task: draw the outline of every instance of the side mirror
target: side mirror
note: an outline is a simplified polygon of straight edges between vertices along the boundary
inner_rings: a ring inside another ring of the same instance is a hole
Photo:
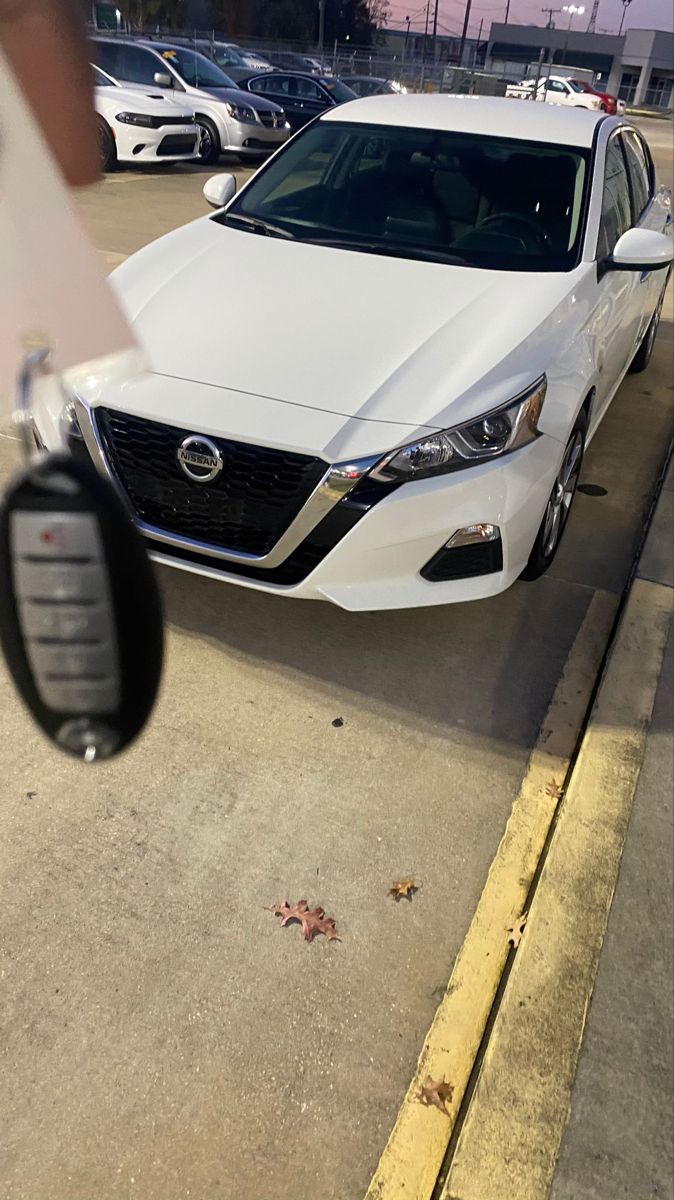
[[[173,78],[168,72],[155,72],[154,77],[154,83],[158,86],[164,88],[169,88],[173,86]]]
[[[674,243],[670,237],[656,231],[634,227],[626,231],[619,239],[612,254],[605,262],[606,269],[611,270],[652,271],[670,268],[674,259]]]
[[[218,209],[223,207],[232,199],[236,192],[237,184],[234,176],[227,173],[222,173],[213,176],[208,179],[203,188],[203,194],[207,202],[213,207]]]

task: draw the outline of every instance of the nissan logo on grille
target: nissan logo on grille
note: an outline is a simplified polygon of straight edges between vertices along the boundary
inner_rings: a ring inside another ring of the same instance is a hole
[[[218,476],[223,468],[223,461],[221,452],[216,444],[209,438],[199,435],[192,435],[185,438],[180,445],[176,454],[178,463],[185,475],[192,481],[202,483],[210,482]]]

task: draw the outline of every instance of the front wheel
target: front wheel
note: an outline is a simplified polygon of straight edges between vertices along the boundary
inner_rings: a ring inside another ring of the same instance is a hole
[[[629,373],[641,373],[648,367],[654,348],[664,301],[665,289],[663,289],[658,305],[639,347],[629,367]]]
[[[117,160],[116,148],[114,139],[110,129],[106,122],[99,116],[97,119],[97,135],[98,141],[100,170],[104,173],[112,170],[116,166]]]
[[[583,412],[579,416],[567,444],[562,460],[528,563],[521,575],[522,580],[531,581],[537,579],[547,571],[557,553],[568,519],[576,491],[582,465],[587,427],[587,415]]]
[[[199,130],[199,139],[197,151],[197,160],[205,165],[211,165],[217,163],[221,152],[219,135],[215,126],[208,118],[197,116],[196,123]]]

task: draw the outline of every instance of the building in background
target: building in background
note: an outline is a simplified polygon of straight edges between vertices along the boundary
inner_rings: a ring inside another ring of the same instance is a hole
[[[629,29],[623,36],[562,29],[495,23],[491,26],[487,54],[487,67],[508,75],[525,75],[535,73],[541,49],[544,64],[565,68],[573,67],[592,70],[597,86],[636,107],[643,105],[666,109],[671,107],[674,84],[674,33],[660,30]]]

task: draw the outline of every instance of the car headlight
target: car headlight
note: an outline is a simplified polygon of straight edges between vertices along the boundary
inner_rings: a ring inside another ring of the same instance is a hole
[[[255,112],[252,108],[245,105],[228,102],[226,106],[229,115],[234,119],[242,122],[255,124],[257,120]]]
[[[477,419],[451,429],[443,431],[395,450],[381,460],[370,473],[372,478],[387,482],[402,482],[430,477],[470,467],[476,463],[502,457],[530,443],[539,436],[538,425],[548,381],[543,376],[528,390],[506,404]]]
[[[131,112],[123,112],[117,114],[115,119],[120,122],[131,125],[153,128],[155,123],[156,118],[151,115]]]

